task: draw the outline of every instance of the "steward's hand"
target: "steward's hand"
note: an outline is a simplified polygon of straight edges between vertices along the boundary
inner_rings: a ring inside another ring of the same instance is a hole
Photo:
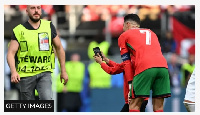
[[[18,73],[16,72],[12,73],[11,74],[11,82],[14,83],[19,83],[20,79],[20,77]]]
[[[61,72],[60,79],[62,84],[62,78],[64,81],[64,83],[63,83],[65,86],[68,81],[68,76],[66,72],[65,70],[65,72]]]

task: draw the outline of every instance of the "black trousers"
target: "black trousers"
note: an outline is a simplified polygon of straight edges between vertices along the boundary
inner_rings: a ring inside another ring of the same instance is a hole
[[[81,104],[82,106],[82,102],[81,98],[80,93],[76,92],[65,92],[67,93],[63,93],[62,100],[63,109],[65,109],[69,112],[79,112],[80,110]]]
[[[141,112],[145,112],[146,105],[148,104],[148,100],[144,100],[141,106],[140,111]],[[129,104],[124,104],[124,105],[120,112],[129,112]]]

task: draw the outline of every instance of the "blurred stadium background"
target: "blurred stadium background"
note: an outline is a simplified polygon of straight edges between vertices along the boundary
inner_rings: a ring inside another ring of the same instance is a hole
[[[191,5],[42,5],[43,14],[41,18],[51,20],[55,26],[61,39],[61,41],[66,52],[66,62],[70,61],[71,54],[77,53],[80,57],[80,61],[84,64],[85,68],[83,68],[84,72],[78,74],[83,74],[83,78],[79,80],[80,89],[76,91],[73,87],[69,90],[68,88],[61,86],[57,80],[59,73],[59,69],[57,65],[53,77],[53,83],[55,106],[55,111],[61,111],[66,112],[65,106],[71,106],[62,103],[67,103],[65,94],[68,92],[76,92],[80,93],[81,99],[81,105],[80,112],[119,112],[124,103],[123,92],[123,74],[111,75],[112,76],[106,74],[101,71],[100,66],[96,65],[94,61],[91,57],[93,54],[91,47],[98,46],[104,51],[109,58],[119,63],[122,62],[117,42],[119,36],[122,32],[123,20],[123,16],[128,13],[137,13],[141,19],[141,28],[148,28],[154,31],[158,36],[161,46],[163,54],[168,62],[170,76],[172,97],[166,99],[165,102],[164,111],[171,112],[187,112],[183,104],[188,77],[194,69],[195,41],[195,6]],[[10,70],[7,64],[6,57],[8,46],[12,33],[12,29],[17,25],[26,21],[28,18],[25,11],[27,5],[4,5],[4,57],[5,62],[4,69],[4,100],[19,100],[17,85],[10,83]],[[145,111],[152,112],[151,97]]]

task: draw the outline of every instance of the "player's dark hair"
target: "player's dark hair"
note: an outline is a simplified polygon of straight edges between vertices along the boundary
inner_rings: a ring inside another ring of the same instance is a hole
[[[124,22],[129,21],[134,21],[138,23],[140,26],[140,19],[138,15],[136,14],[127,14],[124,18]]]

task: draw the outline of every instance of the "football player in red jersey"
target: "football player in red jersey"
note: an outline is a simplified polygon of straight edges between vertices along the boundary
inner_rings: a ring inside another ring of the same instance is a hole
[[[122,33],[118,39],[118,45],[120,49],[121,59],[122,57],[123,63],[125,76],[128,78],[133,78],[131,85],[130,96],[131,98],[129,106],[129,111],[132,112],[139,112],[140,110],[141,105],[144,99],[150,96],[150,90],[152,90],[152,95],[153,111],[156,112],[163,112],[163,108],[164,98],[169,97],[171,96],[169,76],[167,62],[165,58],[162,54],[160,45],[157,37],[155,33],[149,29],[141,28],[140,27],[140,18],[135,14],[128,14],[124,17],[124,21],[123,28],[124,32]],[[134,56],[135,58],[134,65],[132,66],[130,55]]]

